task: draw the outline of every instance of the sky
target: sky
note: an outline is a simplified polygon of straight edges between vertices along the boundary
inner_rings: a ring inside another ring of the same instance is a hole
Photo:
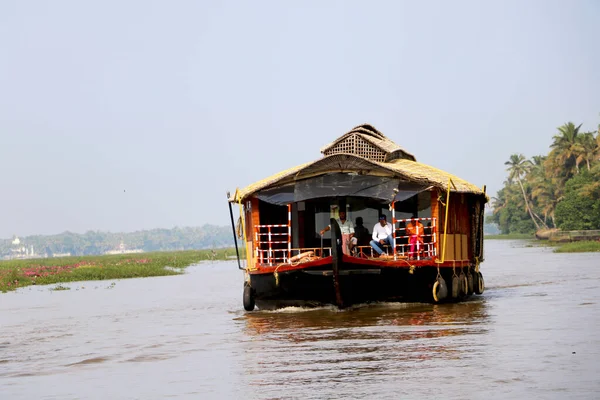
[[[179,226],[226,225],[230,224],[226,193],[293,166],[321,158],[320,148],[362,123],[369,123],[424,163],[440,168],[486,189],[493,197],[507,177],[504,163],[514,152],[530,156],[547,154],[557,127],[571,120],[586,130],[596,130],[600,121],[600,2],[594,0],[466,1],[175,1],[50,1],[0,0],[0,167],[3,172],[0,193],[0,237],[96,230],[118,232]]]

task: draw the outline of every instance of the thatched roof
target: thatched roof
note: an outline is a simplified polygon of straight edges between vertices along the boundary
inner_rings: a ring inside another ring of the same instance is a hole
[[[241,200],[263,189],[289,184],[296,181],[328,173],[339,172],[353,172],[370,175],[396,177],[406,181],[435,187],[446,191],[450,178],[455,186],[450,188],[452,192],[484,194],[482,189],[456,176],[431,166],[413,161],[399,159],[388,163],[376,162],[352,155],[340,154],[322,158],[313,162],[291,168],[257,182],[237,191],[232,200]]]
[[[450,178],[455,186],[450,188],[452,192],[480,194],[485,195],[482,189],[458,177],[431,166],[416,162],[414,156],[406,152],[369,125],[361,125],[344,135],[321,150],[325,154],[323,158],[288,169],[252,184],[242,189],[237,190],[230,200],[237,201],[244,199],[260,190],[293,183],[297,181],[329,173],[344,172],[352,172],[365,175],[385,176],[399,178],[404,181],[436,187],[446,191]],[[357,135],[373,144],[377,143],[379,149],[385,148],[390,151],[386,153],[386,157],[391,159],[379,161],[367,158],[360,155],[347,153],[340,153],[326,154],[338,144],[351,137],[351,135]],[[396,153],[396,158],[389,156]]]
[[[397,159],[406,159],[416,161],[414,156],[389,139],[371,125],[367,124],[363,124],[354,128],[331,143],[321,148],[321,153],[325,156],[337,154],[353,154],[375,161],[384,161],[388,162]]]

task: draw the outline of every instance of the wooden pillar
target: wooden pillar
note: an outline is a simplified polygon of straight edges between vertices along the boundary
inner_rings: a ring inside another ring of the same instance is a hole
[[[253,269],[256,265],[256,259],[255,248],[256,244],[255,239],[255,226],[259,225],[259,206],[257,198],[252,197],[252,198],[246,201],[244,205],[245,209],[246,233],[247,242],[246,244],[247,260],[249,268]]]

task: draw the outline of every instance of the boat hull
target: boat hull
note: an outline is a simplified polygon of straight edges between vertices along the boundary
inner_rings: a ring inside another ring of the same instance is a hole
[[[432,291],[437,275],[437,267],[423,267],[413,270],[408,268],[388,267],[370,267],[346,265],[340,268],[338,275],[339,283],[339,292],[342,307],[374,302],[434,302]],[[340,306],[334,284],[334,272],[331,264],[323,266],[276,273],[254,274],[249,277],[258,309],[273,309],[292,306],[304,307],[309,306],[335,305]],[[449,298],[444,301],[457,301],[467,299],[468,293],[456,298]],[[444,278],[449,284],[452,279],[451,270],[450,275]]]

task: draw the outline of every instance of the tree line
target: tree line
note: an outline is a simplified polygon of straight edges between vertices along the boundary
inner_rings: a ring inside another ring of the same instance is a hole
[[[17,248],[23,247],[29,251],[32,245],[35,254],[42,256],[46,255],[50,257],[56,254],[71,253],[71,255],[96,255],[105,253],[112,250],[119,250],[122,242],[126,250],[139,249],[147,252],[152,251],[167,251],[205,249],[213,249],[234,246],[231,227],[210,225],[200,227],[176,227],[172,229],[160,229],[146,230],[128,233],[116,233],[96,231],[89,231],[83,234],[68,232],[55,235],[36,235],[19,238],[20,245],[12,245],[13,239],[0,240],[0,258],[10,255]]]
[[[502,187],[492,199],[493,214],[488,217],[488,223],[495,223],[503,234],[516,233],[532,233],[540,230],[557,228],[563,230],[579,230],[600,229],[600,124],[597,131],[581,132],[581,126],[569,122],[557,128],[548,154],[534,156],[529,160],[522,154],[512,154],[506,163],[508,176]]]

